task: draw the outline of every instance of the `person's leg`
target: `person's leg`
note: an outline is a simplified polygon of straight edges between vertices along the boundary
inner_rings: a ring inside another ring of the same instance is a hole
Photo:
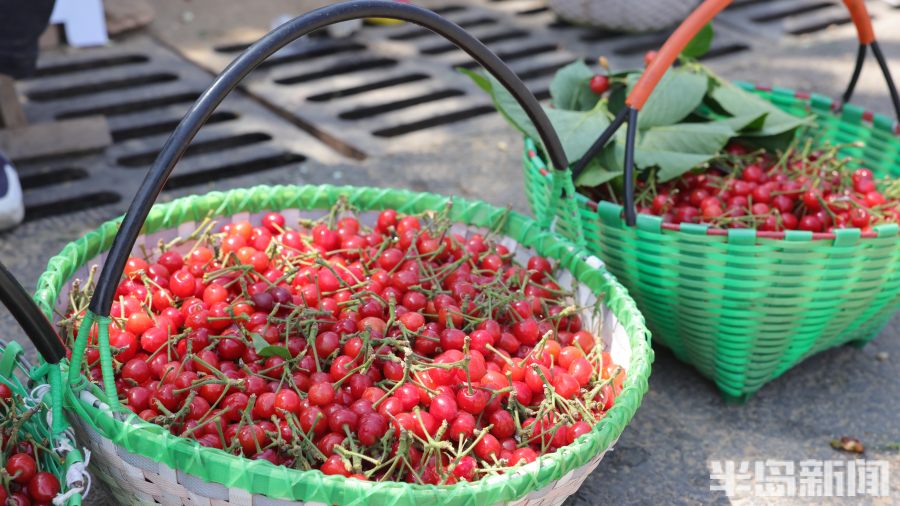
[[[38,40],[46,28],[54,5],[54,0],[0,0],[0,74],[5,74],[15,78],[20,78],[29,76],[33,73],[38,51]]]
[[[46,28],[54,5],[54,0],[0,0],[0,73],[16,78],[28,77],[34,72],[38,51],[38,40]],[[16,226],[24,219],[24,207],[22,191],[17,174],[12,163],[0,152],[0,231]]]
[[[5,230],[20,224],[24,217],[24,206],[22,192],[19,180],[11,162],[0,153],[0,230]]]

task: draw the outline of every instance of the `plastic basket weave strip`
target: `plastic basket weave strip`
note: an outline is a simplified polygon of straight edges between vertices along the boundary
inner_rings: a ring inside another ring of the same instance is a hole
[[[603,259],[608,269],[626,286],[644,314],[655,339],[713,381],[727,397],[742,400],[813,353],[849,342],[863,344],[875,337],[900,306],[900,241],[897,224],[877,226],[877,237],[861,237],[858,229],[837,230],[831,238],[815,238],[808,232],[788,231],[783,239],[758,237],[753,230],[732,229],[725,235],[710,235],[704,225],[682,224],[677,231],[664,228],[658,217],[639,214],[636,227],[625,226],[621,206],[605,202],[595,203],[578,194],[565,204],[555,203],[557,231],[574,240],[561,212],[568,207],[577,207],[587,247]],[[840,153],[857,158],[879,176],[900,176],[900,143],[894,122],[885,116],[870,114],[848,103],[841,113],[833,113],[833,101],[820,95],[805,96],[785,88],[761,89],[738,83],[793,115],[814,115],[816,124],[806,135],[820,143],[843,144],[862,141],[864,147],[846,146]],[[526,140],[524,167],[528,199],[538,218],[549,214],[552,183],[545,164],[532,141]]]
[[[520,215],[482,203],[453,198],[450,219],[468,227],[494,229],[518,245],[554,259],[582,285],[586,294],[602,294],[609,316],[602,335],[619,340],[612,344],[628,350],[626,387],[606,417],[583,439],[511,474],[445,487],[390,483],[372,483],[326,475],[316,471],[299,471],[233,456],[221,451],[200,447],[195,441],[177,438],[158,426],[142,422],[133,415],[123,423],[92,403],[91,396],[105,403],[103,390],[90,387],[90,397],[69,389],[66,401],[85,434],[95,433],[100,437],[88,437],[85,443],[93,443],[103,468],[97,467],[96,474],[116,482],[121,492],[169,504],[250,504],[248,495],[329,504],[432,504],[451,505],[504,503],[526,498],[529,504],[557,504],[574,491],[630,421],[646,390],[652,356],[642,318],[624,289],[596,261],[570,243],[540,229],[536,223]],[[271,210],[296,210],[295,216],[322,215],[343,196],[361,212],[391,208],[410,213],[441,209],[451,201],[448,197],[398,190],[321,186],[283,186],[254,188],[190,197],[154,207],[143,229],[147,247],[154,248],[158,234],[181,234],[209,215],[239,219],[259,219],[259,213]],[[65,302],[68,281],[91,264],[102,259],[116,232],[117,222],[111,221],[65,247],[62,252],[51,260],[39,283],[36,299],[48,315]],[[204,484],[224,497],[219,499],[202,498],[184,484]],[[143,467],[126,463],[122,455],[138,455],[132,462],[142,463]],[[140,484],[157,478],[159,486]],[[167,491],[165,498],[152,495],[157,491]],[[125,478],[132,476],[133,487]]]
[[[14,341],[8,344],[0,340],[0,382],[9,386],[15,396],[24,401],[23,409],[35,409],[36,413],[22,424],[18,437],[21,442],[24,432],[44,448],[41,452],[40,470],[50,472],[58,479],[61,486],[61,496],[67,492],[67,470],[72,466],[82,461],[81,452],[74,448],[65,419],[56,422],[56,434],[51,427],[52,419],[48,417],[54,394],[48,390],[42,395],[36,387],[52,378],[56,385],[61,385],[60,372],[57,365],[44,364],[34,367],[25,360],[25,352],[22,346]],[[66,495],[65,505],[78,506],[82,504],[82,494],[76,491]],[[56,395],[62,396],[62,391],[57,388]],[[59,450],[60,454],[55,454],[54,450]]]

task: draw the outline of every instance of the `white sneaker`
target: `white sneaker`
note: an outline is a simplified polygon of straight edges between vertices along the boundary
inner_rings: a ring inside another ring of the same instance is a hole
[[[20,183],[16,172],[10,161],[0,154],[0,230],[5,230],[14,227],[22,222],[24,218],[24,202]]]

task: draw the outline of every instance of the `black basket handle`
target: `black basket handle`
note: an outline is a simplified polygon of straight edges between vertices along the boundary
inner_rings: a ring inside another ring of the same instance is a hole
[[[518,101],[536,127],[553,166],[558,169],[567,169],[568,161],[558,136],[536,98],[510,68],[483,44],[456,24],[429,10],[398,2],[378,0],[359,0],[335,4],[309,12],[281,25],[250,46],[225,69],[196,101],[167,140],[144,180],[126,214],[102,270],[89,309],[95,314],[108,317],[114,296],[117,282],[149,211],[177,162],[181,158],[191,141],[221,101],[239,84],[242,79],[275,52],[291,42],[313,31],[338,22],[372,17],[396,19],[417,24],[442,36],[466,52],[496,78]]]
[[[47,363],[56,364],[66,356],[66,350],[61,340],[52,325],[28,293],[4,265],[0,262],[0,299],[17,321]]]
[[[634,199],[634,153],[638,113],[656,86],[684,48],[703,27],[734,0],[705,0],[685,20],[666,41],[655,58],[647,67],[625,101],[626,105],[583,156],[573,165],[572,176],[577,177],[613,136],[623,123],[627,122],[627,129],[624,164],[624,210],[626,225],[633,226],[637,220]],[[875,38],[870,16],[863,0],[843,0],[856,27],[860,45],[854,70],[839,107],[850,101],[870,46],[886,81],[896,117],[900,121],[900,96],[891,75],[884,56]]]

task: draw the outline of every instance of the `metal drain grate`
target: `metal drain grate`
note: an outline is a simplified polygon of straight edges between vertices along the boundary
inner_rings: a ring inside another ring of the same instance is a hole
[[[474,2],[490,10],[504,14],[513,23],[530,29],[543,31],[563,46],[577,53],[592,59],[602,55],[608,57],[619,67],[633,66],[641,64],[641,57],[646,51],[657,48],[663,43],[671,31],[665,30],[653,33],[633,34],[616,32],[599,28],[575,25],[560,19],[547,7],[545,0],[495,0],[487,2]],[[748,51],[751,47],[750,43],[743,35],[725,27],[717,26],[717,35],[710,52],[703,58],[713,59]]]
[[[469,121],[492,114],[491,101],[466,78],[456,71],[455,67],[476,68],[472,61],[452,44],[426,30],[409,24],[367,28],[351,40],[335,40],[324,37],[311,37],[306,41],[283,50],[245,80],[244,87],[251,94],[333,137],[337,137],[370,154],[408,149],[441,139],[497,126],[499,122]],[[467,29],[500,55],[539,97],[548,97],[549,82],[554,72],[578,57],[560,46],[559,40],[548,33],[515,24],[499,12],[462,3],[422,2]],[[231,43],[205,52],[186,55],[216,73],[226,66],[238,51],[247,47],[247,43]],[[404,143],[384,141],[402,136]]]
[[[35,102],[45,102],[95,94],[107,91],[112,91],[122,89],[130,89],[178,80],[178,75],[167,72],[165,73],[154,73],[118,79],[114,79],[97,82],[90,82],[78,85],[67,84],[61,87],[30,90],[26,93],[28,99]]]
[[[26,201],[26,220],[33,220],[116,203],[130,199],[168,134],[173,130],[186,110],[212,79],[207,73],[148,39],[138,37],[114,47],[42,56],[36,76],[19,84],[21,95],[26,98],[25,110],[30,121],[37,122],[99,114],[106,115],[114,143],[103,153],[19,163],[20,173]],[[168,189],[210,184],[232,177],[296,166],[311,157],[321,161],[336,161],[339,157],[323,144],[239,93],[229,97],[212,116],[186,153],[169,182]]]
[[[722,19],[735,26],[761,35],[767,38],[777,38],[787,35],[792,36],[814,34],[824,31],[831,27],[849,24],[851,20],[846,8],[840,0],[738,0],[721,15]],[[879,8],[871,8],[873,17],[877,17]]]
[[[306,42],[285,49],[244,81],[246,91],[299,120],[371,154],[408,149],[452,136],[498,127],[498,121],[471,121],[493,113],[489,99],[466,78],[455,71],[455,67],[476,68],[476,64],[452,44],[425,29],[409,24],[367,27],[351,40],[334,40],[323,37],[310,37]],[[635,36],[604,32],[560,23],[541,0],[513,0],[498,2],[461,1],[450,4],[437,0],[419,1],[470,31],[508,63],[538,97],[549,97],[549,83],[556,70],[580,57],[610,56],[618,67],[637,65],[646,50],[657,47],[665,40],[666,32]],[[230,43],[208,51],[186,55],[197,63],[218,73],[247,43]],[[726,30],[717,37],[710,59],[747,51],[751,45],[737,32]],[[384,139],[402,137],[404,143],[385,143]]]

